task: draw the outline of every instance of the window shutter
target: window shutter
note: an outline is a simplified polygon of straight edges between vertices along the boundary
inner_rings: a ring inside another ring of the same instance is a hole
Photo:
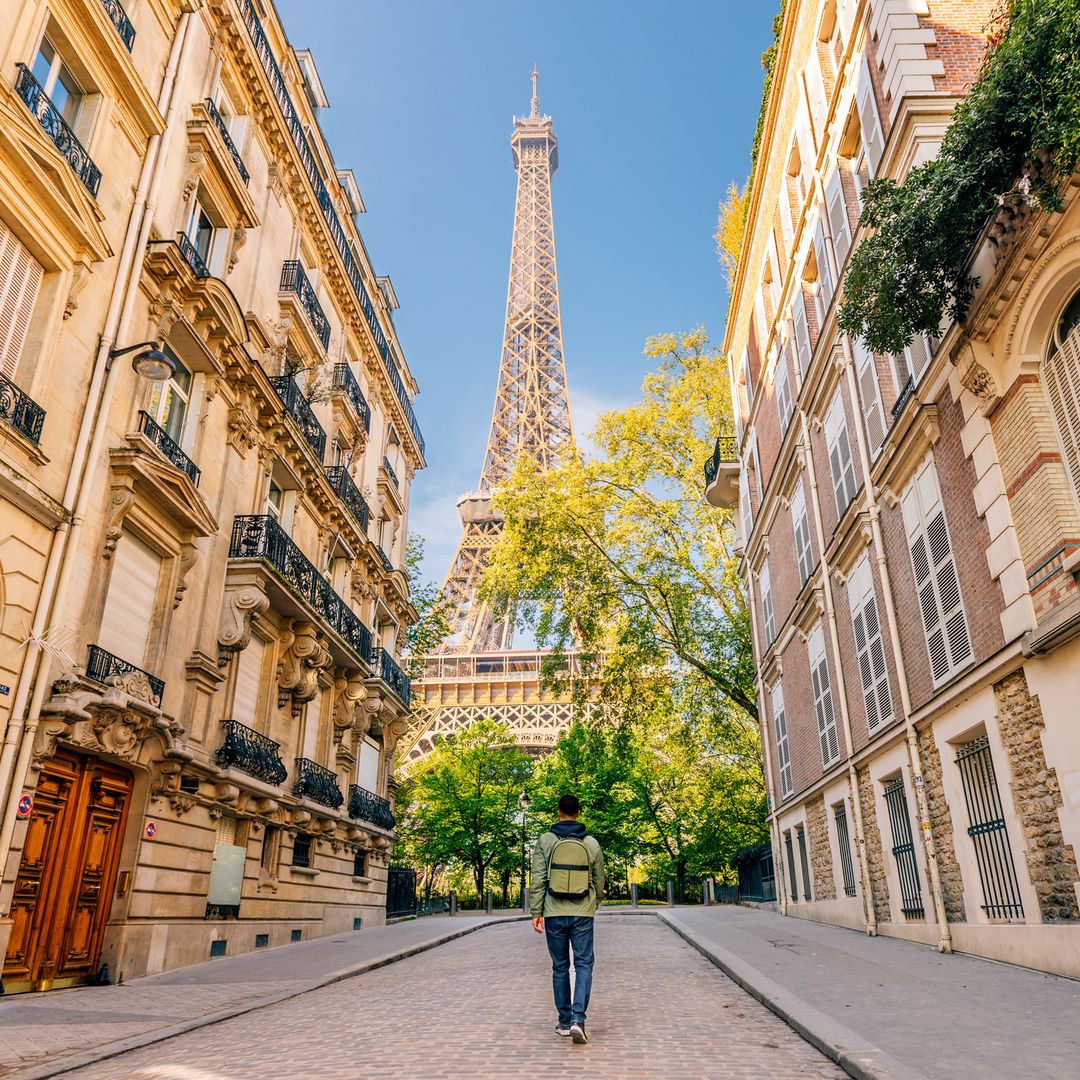
[[[863,144],[870,167],[871,178],[876,175],[884,148],[884,139],[880,122],[875,95],[868,65],[864,56],[860,69],[857,96],[857,105]]]
[[[792,218],[791,203],[788,188],[786,172],[782,179],[781,190],[779,198],[779,212],[782,233],[786,249],[789,251],[794,237],[794,226]]]
[[[809,636],[807,647],[819,734],[822,765],[828,767],[839,758],[838,739],[827,659],[825,653],[823,632],[820,623]]]
[[[812,354],[804,297],[801,284],[797,282],[792,307],[792,313],[793,327],[798,359],[799,369],[804,378],[809,367]]]
[[[810,542],[810,536],[803,484],[801,479],[792,498],[791,509],[795,545],[800,575],[801,583],[805,583],[812,571],[812,554]]]
[[[740,515],[742,527],[742,540],[744,545],[748,542],[752,528],[752,509],[747,466],[744,465],[740,470],[739,479],[739,497]]]
[[[1074,328],[1057,352],[1045,362],[1044,375],[1048,395],[1063,452],[1063,459],[1072,481],[1076,495],[1080,500],[1080,331]]]
[[[781,799],[786,797],[792,793],[792,775],[782,683],[778,680],[771,692],[773,717],[776,741],[776,749]]]
[[[359,786],[370,792],[378,794],[378,779],[380,759],[380,752],[378,746],[365,738],[360,745],[360,753],[358,767],[358,782]]]
[[[815,226],[813,240],[818,279],[821,289],[821,305],[822,323],[830,305],[834,291],[834,281],[826,247],[826,241],[822,223],[820,217]]]
[[[848,580],[848,593],[869,733],[873,734],[879,727],[893,719],[894,714],[889,686],[872,573],[868,557],[863,554]]]
[[[262,672],[265,653],[265,643],[253,633],[249,645],[241,651],[236,661],[237,667],[232,714],[232,718],[252,727],[257,727],[259,691],[262,680]]]
[[[82,100],[74,127],[74,133],[82,146],[88,150],[93,133],[97,115],[102,101],[102,94],[93,94],[85,96]]]
[[[28,331],[33,310],[43,277],[43,269],[14,235],[0,222],[0,374],[13,380]]]
[[[774,372],[775,395],[780,424],[781,438],[786,432],[792,416],[793,406],[789,378],[786,350],[778,350]]]
[[[826,202],[828,219],[838,267],[842,268],[850,248],[851,238],[846,203],[839,166],[832,171],[826,185]]]
[[[825,417],[825,432],[838,516],[842,516],[847,507],[855,495],[857,489],[843,404],[840,392],[837,393]]]
[[[161,567],[161,558],[148,547],[128,533],[123,533],[115,548],[102,621],[96,644],[115,656],[139,667],[144,666]]]
[[[767,559],[762,567],[759,578],[766,648],[775,640],[775,627],[773,605],[771,593],[771,580]]]
[[[881,448],[886,432],[886,425],[874,357],[861,338],[852,339],[862,409],[870,451],[873,455]]]
[[[811,43],[810,54],[806,67],[808,90],[814,127],[819,133],[823,131],[827,106],[824,82],[821,70],[816,38]]]
[[[857,0],[837,0],[836,10],[840,28],[842,40],[846,43],[849,39],[853,23],[854,12],[857,6]]]
[[[928,341],[923,334],[916,334],[905,350],[909,364],[909,369],[916,383],[928,365],[930,358],[930,350]]]

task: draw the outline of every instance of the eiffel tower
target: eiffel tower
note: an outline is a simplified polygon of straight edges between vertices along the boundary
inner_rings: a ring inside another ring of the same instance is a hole
[[[450,631],[439,652],[425,658],[423,675],[414,685],[414,710],[409,731],[398,745],[398,764],[405,767],[424,757],[439,740],[484,717],[507,723],[519,745],[534,752],[549,748],[571,721],[574,708],[568,696],[556,697],[540,685],[541,650],[513,650],[514,609],[496,611],[476,594],[503,525],[501,515],[493,504],[493,492],[523,454],[549,468],[573,439],[563,352],[550,180],[558,167],[558,147],[551,117],[540,113],[537,70],[533,69],[530,115],[514,118],[511,148],[518,179],[503,342],[493,415],[478,489],[463,496],[456,505],[464,529],[442,589]]]

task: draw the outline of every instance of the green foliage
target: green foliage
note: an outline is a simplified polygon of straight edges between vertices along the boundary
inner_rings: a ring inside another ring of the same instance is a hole
[[[748,180],[741,188],[733,182],[729,184],[725,197],[719,207],[717,228],[714,236],[717,246],[718,256],[729,291],[735,279],[745,233],[749,188]]]
[[[756,164],[763,132],[775,70],[783,24],[784,11],[787,0],[781,0],[779,11],[774,17],[772,25],[773,35],[773,43],[762,53],[761,63],[765,76],[761,102],[751,151],[751,175]]]
[[[937,157],[911,170],[902,184],[886,178],[873,181],[864,192],[863,224],[873,230],[851,256],[839,322],[843,331],[864,337],[871,350],[886,353],[900,351],[918,333],[937,334],[944,315],[963,320],[976,284],[968,270],[972,247],[990,214],[1003,202],[1027,202],[1049,211],[1059,205],[1061,184],[1077,167],[1080,151],[1080,0],[1010,0],[976,82],[955,112]]]
[[[410,600],[418,614],[418,620],[408,627],[406,669],[411,678],[419,678],[422,674],[422,658],[436,649],[447,636],[449,629],[446,607],[438,587],[432,582],[420,582],[420,570],[424,555],[425,540],[417,534],[411,534],[408,538],[406,550],[406,569],[410,579]]]

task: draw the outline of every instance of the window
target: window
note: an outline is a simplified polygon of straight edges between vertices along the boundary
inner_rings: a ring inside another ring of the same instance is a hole
[[[792,315],[793,331],[798,361],[799,370],[804,379],[809,367],[812,355],[812,349],[804,297],[801,283],[797,283],[792,306]]]
[[[128,533],[123,533],[118,541],[113,556],[103,616],[96,644],[111,654],[139,667],[145,664],[162,561],[156,553]]]
[[[852,339],[852,346],[855,358],[855,366],[869,450],[875,456],[880,449],[887,430],[874,357],[861,338]]]
[[[819,133],[823,131],[827,112],[826,91],[817,48],[817,38],[811,41],[810,51],[805,68],[807,86],[814,126]]]
[[[185,232],[202,261],[209,269],[215,240],[215,228],[210,218],[198,201],[193,204]]]
[[[356,849],[354,853],[353,871],[352,872],[354,877],[366,877],[366,853],[361,849]]]
[[[297,833],[294,839],[292,853],[292,865],[295,867],[301,867],[308,868],[311,864],[311,857],[312,837],[307,834]]]
[[[901,911],[907,918],[924,918],[924,908],[904,785],[901,776],[885,783],[883,792],[888,811],[893,844],[892,851],[896,863],[901,889]]]
[[[785,708],[782,684],[779,679],[771,691],[771,701],[776,742],[776,750],[781,800],[789,796],[793,789],[792,776]]]
[[[890,691],[872,573],[868,556],[862,554],[848,580],[848,593],[868,728],[871,735],[895,717]]]
[[[267,513],[280,523],[282,518],[284,497],[282,489],[271,479],[269,482],[265,508]]]
[[[236,669],[232,714],[232,718],[252,727],[257,727],[259,698],[266,647],[262,639],[252,633],[248,646],[241,650],[235,661]]]
[[[74,76],[48,38],[43,38],[32,68],[33,75],[69,127],[76,132],[84,99],[84,94]]]
[[[314,762],[318,751],[318,739],[322,704],[321,693],[317,693],[315,697],[307,702],[303,727],[300,756]]]
[[[826,414],[824,427],[838,517],[842,516],[858,490],[852,458],[842,394],[838,390]]]
[[[805,584],[813,571],[813,559],[803,483],[800,478],[791,502],[791,512],[796,554],[800,576],[800,585]]]
[[[808,861],[806,837],[804,828],[800,826],[796,829],[802,876],[803,894],[805,899],[808,901],[812,899],[812,892],[809,866]]]
[[[814,229],[813,240],[813,246],[817,271],[817,278],[820,289],[820,299],[821,319],[819,323],[819,328],[824,322],[824,318],[830,307],[835,289],[835,284],[826,246],[825,234],[822,222],[819,217]]]
[[[260,860],[261,869],[270,877],[277,877],[279,864],[281,833],[279,826],[269,824],[265,826],[261,849]]]
[[[846,896],[856,896],[856,888],[845,804],[841,802],[834,806],[834,816],[841,867],[844,892]]]
[[[838,738],[827,658],[825,650],[823,629],[819,623],[810,634],[807,643],[808,659],[814,696],[815,710],[818,728],[822,765],[828,769],[839,757]]]
[[[358,783],[360,787],[370,792],[379,794],[380,751],[378,745],[366,737],[360,744],[359,750],[358,773]]]
[[[777,350],[774,372],[774,382],[775,396],[782,437],[787,430],[793,413],[793,405],[789,379],[787,353],[786,348]]]
[[[775,624],[768,562],[766,559],[761,570],[759,580],[765,639],[766,648],[775,640]]]
[[[898,391],[903,389],[909,379],[916,385],[929,363],[931,355],[929,340],[923,334],[916,334],[909,345],[905,347],[902,353],[894,354],[893,359]]]
[[[838,270],[843,268],[851,243],[851,235],[848,218],[846,200],[843,188],[841,170],[844,166],[840,164],[834,168],[825,185],[826,206],[830,233],[834,248]]]
[[[148,411],[151,416],[175,443],[182,446],[184,430],[190,400],[192,377],[190,372],[166,343],[164,350],[175,366],[174,375],[167,381],[154,383]]]
[[[1076,497],[1080,501],[1080,328],[1080,293],[1076,293],[1066,307],[1058,323],[1044,363],[1044,381],[1063,454],[1063,460],[1071,479]]]
[[[871,177],[876,175],[884,148],[884,139],[880,122],[875,94],[867,61],[864,56],[860,68],[856,96],[862,140]]]
[[[740,515],[743,534],[742,538],[744,545],[749,541],[753,526],[753,511],[750,492],[749,475],[753,468],[751,457],[740,471],[739,480],[739,495]]]
[[[799,898],[795,864],[791,832],[789,831],[784,834],[785,844],[785,851],[789,874],[790,898],[793,902],[797,902]]]
[[[43,269],[14,235],[0,221],[0,374],[13,380],[28,332],[33,311],[43,278]]]
[[[956,568],[933,459],[928,458],[909,485],[900,501],[923,621],[924,632],[935,687],[971,661],[973,656]]]

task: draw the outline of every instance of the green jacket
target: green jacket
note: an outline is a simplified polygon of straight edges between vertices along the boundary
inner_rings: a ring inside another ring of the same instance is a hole
[[[565,916],[593,916],[603,896],[605,880],[603,855],[599,844],[594,837],[587,835],[584,826],[576,821],[557,822],[553,828],[559,829],[559,835],[549,830],[541,835],[533,846],[531,866],[530,899],[532,917]],[[548,864],[551,852],[558,840],[565,837],[582,839],[590,856],[590,888],[588,896],[579,899],[567,899],[549,895],[547,887]]]

